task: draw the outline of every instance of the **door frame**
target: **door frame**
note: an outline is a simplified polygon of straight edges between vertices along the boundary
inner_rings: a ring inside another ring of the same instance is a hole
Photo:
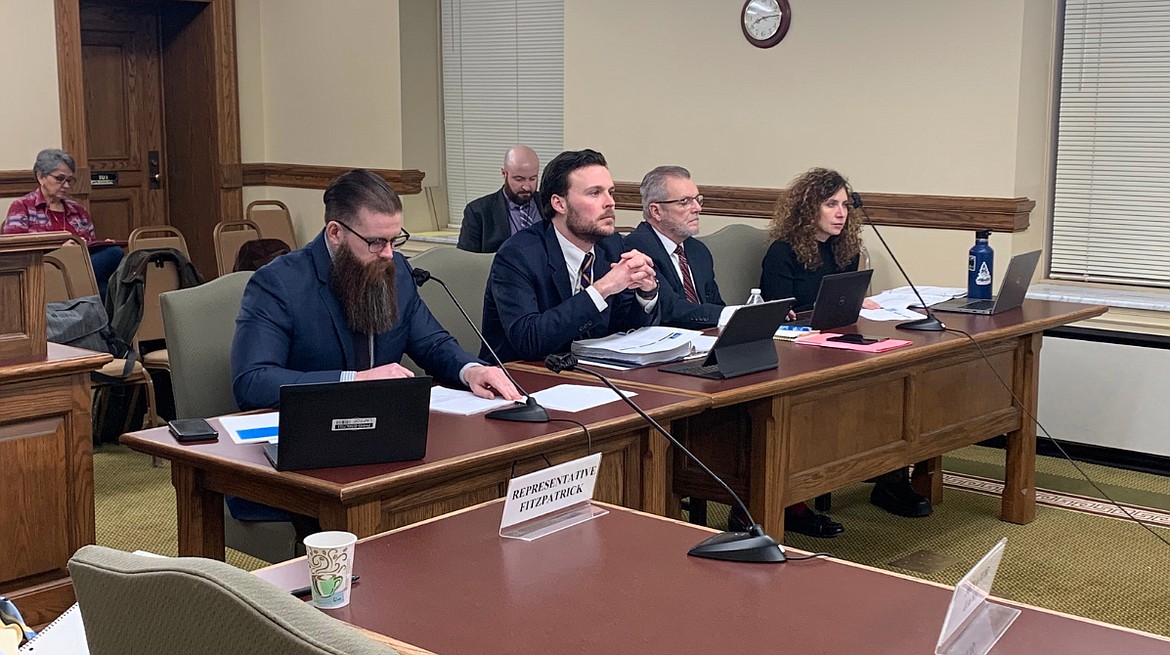
[[[212,170],[203,172],[213,178],[216,198],[209,198],[209,207],[201,208],[219,221],[241,219],[243,213],[242,176],[235,24],[235,0],[181,0],[188,4],[204,4],[211,20],[202,22],[195,28],[206,30],[202,36],[211,43],[214,89],[208,95],[209,102],[214,102],[215,125],[210,136],[214,138],[217,163]],[[81,202],[88,203],[90,184],[82,60],[80,13],[81,0],[54,0],[62,144],[62,148],[73,156],[78,166],[76,177],[79,183],[71,192]],[[144,0],[106,0],[108,4],[142,5]],[[167,0],[157,0],[146,3],[161,6],[174,3]]]

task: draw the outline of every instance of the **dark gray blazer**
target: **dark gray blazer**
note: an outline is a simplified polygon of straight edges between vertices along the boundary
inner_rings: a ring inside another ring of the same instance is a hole
[[[700,303],[691,303],[686,300],[682,282],[662,242],[649,223],[642,221],[633,232],[623,237],[624,250],[636,249],[652,259],[659,284],[659,305],[662,325],[692,329],[701,329],[717,325],[719,317],[725,305],[714,276],[713,258],[707,246],[694,238],[687,238],[682,245],[686,255]]]

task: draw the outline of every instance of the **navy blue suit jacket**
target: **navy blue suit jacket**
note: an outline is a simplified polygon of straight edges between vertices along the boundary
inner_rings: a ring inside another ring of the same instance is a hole
[[[505,361],[542,359],[550,354],[568,351],[572,341],[581,338],[595,338],[652,324],[657,320],[658,307],[648,314],[639,304],[632,289],[607,297],[608,308],[600,313],[589,294],[582,292],[574,295],[565,259],[552,222],[545,220],[519,231],[503,244],[494,258],[485,292],[482,329],[485,339]],[[609,272],[611,263],[618,262],[623,251],[621,237],[615,234],[594,244],[594,280]]]
[[[231,358],[234,396],[241,410],[278,407],[280,385],[338,381],[342,370],[362,370],[355,358],[354,337],[342,308],[329,285],[331,262],[322,232],[306,247],[278,258],[254,273],[244,292],[236,326]],[[479,361],[461,349],[455,339],[437,322],[419,296],[406,258],[395,252],[398,321],[386,332],[374,336],[375,366],[399,362],[405,353],[441,384],[463,389],[458,373],[466,364]]]
[[[699,329],[715,326],[725,305],[714,276],[713,258],[707,246],[695,238],[688,238],[682,243],[700,303],[687,302],[681,279],[659,237],[648,222],[642,221],[632,233],[625,235],[623,240],[625,250],[635,249],[652,258],[659,283],[659,296],[661,324],[680,328]]]

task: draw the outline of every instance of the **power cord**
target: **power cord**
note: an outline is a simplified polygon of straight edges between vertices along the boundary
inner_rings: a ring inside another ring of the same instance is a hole
[[[1025,405],[991,363],[987,354],[980,343],[970,334],[960,329],[947,327],[946,331],[962,335],[975,345],[984,361],[988,366],[1001,384],[1008,392],[1019,407],[1040,430],[1044,436],[1055,446],[1058,451],[1095,490],[1110,503],[1117,507],[1127,518],[1143,528],[1161,542],[1170,547],[1170,541],[1154,530],[1148,525],[1137,518],[1125,507],[1106,493],[1078,464],[1063,448],[1060,444],[1047,430],[1038,419]]]

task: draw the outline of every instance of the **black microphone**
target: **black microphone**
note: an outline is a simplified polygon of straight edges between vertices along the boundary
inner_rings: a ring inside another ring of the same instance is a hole
[[[898,329],[921,331],[943,331],[947,328],[934,314],[925,302],[914,284],[873,222],[863,204],[860,194],[851,190],[852,206],[862,210],[867,223],[873,230],[918,299],[926,314],[926,318],[900,323],[894,327]]]
[[[501,409],[487,413],[486,417],[492,419],[522,422],[546,422],[550,420],[546,410],[513,378],[491,346],[487,343],[479,329],[471,319],[457,299],[444,282],[427,271],[419,268],[412,268],[411,273],[414,281],[418,287],[422,287],[426,282],[432,280],[441,285],[492,357],[493,361],[503,372],[516,388],[526,399],[523,405]]]
[[[748,519],[751,526],[746,532],[723,532],[707,539],[692,548],[687,555],[737,562],[764,562],[777,563],[787,561],[783,547],[764,532],[763,528],[752,519],[747,507],[734,491],[676,438],[616,387],[607,377],[587,368],[579,368],[577,358],[570,353],[548,355],[545,360],[545,367],[556,374],[566,370],[578,370],[596,377],[668,440],[675,447],[683,453],[727,492]]]

